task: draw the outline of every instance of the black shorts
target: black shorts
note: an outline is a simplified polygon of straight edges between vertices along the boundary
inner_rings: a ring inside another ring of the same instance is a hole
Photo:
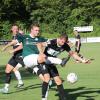
[[[20,63],[24,68],[25,65],[23,61],[23,57],[21,56],[16,56],[16,58],[15,58],[18,63]]]
[[[47,65],[43,64],[39,64],[41,65],[38,65],[38,67],[41,72],[41,74],[44,74],[42,75],[47,74],[48,74],[48,72]]]
[[[8,62],[8,64],[9,64],[14,67],[16,67],[16,66],[19,62],[23,67],[24,65],[22,57],[18,56],[12,56]]]
[[[48,67],[48,71],[49,73],[51,78],[58,76],[59,76],[58,70],[57,69],[55,65],[51,64],[52,65],[48,65],[47,69]]]

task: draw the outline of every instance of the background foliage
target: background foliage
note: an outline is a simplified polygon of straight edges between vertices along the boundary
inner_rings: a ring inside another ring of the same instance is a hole
[[[100,11],[100,0],[1,0],[0,5],[0,38],[5,38],[9,39],[10,37],[9,32],[10,34],[10,29],[9,29],[13,23],[18,23],[22,29],[26,32],[31,23],[35,22],[40,24],[41,28],[41,31],[45,37],[46,34],[49,37],[51,33],[52,35],[63,32],[68,32],[66,33],[71,34],[74,26],[80,26],[93,25],[94,27],[94,31],[89,34],[91,36],[100,36],[99,32],[100,32]]]

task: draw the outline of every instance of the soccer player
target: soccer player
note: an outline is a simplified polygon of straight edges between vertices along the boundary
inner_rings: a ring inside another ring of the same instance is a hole
[[[50,40],[48,44],[47,43],[43,43],[43,46],[47,45],[45,49],[44,53],[46,56],[57,57],[61,52],[66,51],[70,54],[69,55],[73,57],[73,58],[78,60],[82,62],[83,63],[87,63],[88,61],[89,60],[84,60],[78,56],[75,52],[71,51],[70,46],[65,42],[69,39],[68,38],[66,34],[62,34],[56,39]],[[60,100],[66,100],[67,99],[65,95],[64,90],[62,83],[62,81],[60,77],[57,69],[55,65],[54,64],[48,65],[46,63],[46,65],[48,69],[49,73],[54,80],[57,86],[59,92],[60,98]],[[43,99],[41,100],[47,100],[46,95],[47,92],[46,92],[48,89],[48,83],[44,82],[43,85],[43,86],[45,89],[43,91],[44,95],[42,97]]]
[[[42,49],[39,49],[39,44],[38,46],[39,43],[47,41],[47,39],[42,38],[44,37],[39,36],[39,26],[37,25],[32,25],[31,28],[30,34],[28,35],[18,35],[17,38],[18,36],[18,40],[21,44],[22,42],[23,53],[22,53],[24,64],[28,67],[34,67],[34,66],[39,64],[40,63],[44,63],[42,62],[48,63],[61,64],[63,67],[63,61],[65,61],[58,58],[52,57],[47,57],[43,54]]]
[[[75,52],[82,58],[84,57],[80,54],[79,54],[81,46],[81,37],[76,29],[74,32],[73,32],[75,36],[75,41],[76,39],[75,44]]]
[[[40,65],[38,69],[37,67],[35,66],[40,64],[38,63],[42,63],[44,62],[49,64],[50,62],[50,64],[53,63],[64,65],[65,61],[66,60],[62,60],[55,57],[48,57],[43,54],[43,50],[41,48],[41,43],[46,41],[47,43],[47,40],[40,36],[39,35],[39,26],[37,25],[32,25],[31,28],[30,34],[28,35],[18,35],[18,41],[21,42],[22,42],[22,48],[20,45],[19,48],[18,48],[13,51],[17,51],[18,49],[22,49],[23,47],[23,58],[24,64],[28,67],[33,68],[38,75],[42,80],[43,82],[42,88],[42,92],[43,96],[45,93],[45,89],[47,89],[44,87],[48,87],[48,83],[50,78],[48,73],[46,72],[46,68],[44,65],[42,69]],[[40,75],[42,72],[43,76],[41,75],[40,77]],[[40,69],[42,70],[39,70]]]
[[[20,57],[22,53],[22,50],[18,50],[20,51],[15,52],[8,62],[8,64],[6,66],[5,72],[6,76],[5,81],[5,85],[3,89],[0,89],[0,92],[7,93],[8,93],[8,88],[10,84],[11,78],[11,71],[13,70],[17,79],[18,79],[18,83],[17,87],[20,87],[24,85],[22,80],[21,77],[20,73],[17,69],[16,67],[18,63],[22,64],[23,65],[22,61]],[[3,51],[7,49],[5,48],[7,48],[12,45],[13,45],[13,49],[17,48],[20,44],[21,43],[18,43],[16,35],[19,34],[18,31],[18,26],[17,25],[13,25],[11,29],[13,37],[12,41],[6,45],[3,49]]]

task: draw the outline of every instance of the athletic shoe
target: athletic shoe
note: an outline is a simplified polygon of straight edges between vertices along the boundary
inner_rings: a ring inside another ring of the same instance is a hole
[[[18,84],[14,87],[17,88],[21,88],[25,85],[23,84]]]
[[[1,90],[0,88],[0,92],[6,94],[8,93],[8,88],[2,88]]]
[[[62,61],[61,66],[64,67],[68,61],[70,59],[68,58],[63,58]]]

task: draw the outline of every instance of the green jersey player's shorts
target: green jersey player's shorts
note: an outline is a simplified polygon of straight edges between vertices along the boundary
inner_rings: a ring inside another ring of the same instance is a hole
[[[25,66],[29,67],[30,68],[34,67],[34,66],[38,65],[38,60],[39,54],[31,54],[29,55],[24,57],[23,61],[24,61]]]

